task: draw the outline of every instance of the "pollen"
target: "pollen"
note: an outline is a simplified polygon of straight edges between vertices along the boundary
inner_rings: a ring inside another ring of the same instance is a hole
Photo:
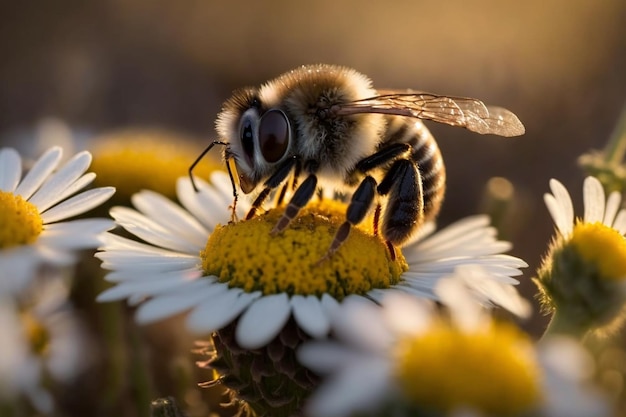
[[[16,246],[24,245],[33,243],[38,237],[43,229],[43,221],[36,206],[25,200],[21,196],[8,192],[0,191],[0,249],[4,249]]]
[[[514,416],[521,415],[537,406],[540,400],[540,373],[529,338],[511,324],[495,323],[486,328],[472,331],[462,331],[444,323],[437,323],[425,333],[401,340],[396,351],[395,373],[401,389],[407,398],[418,406],[447,413],[460,409],[470,409],[481,415]]]
[[[622,280],[626,278],[626,239],[618,231],[599,222],[591,223],[586,223],[580,222],[575,225],[570,240],[576,251],[586,262],[595,266],[599,273],[600,277],[609,280]]]
[[[331,257],[320,262],[326,253],[340,224],[345,220],[346,205],[330,200],[308,204],[285,230],[274,237],[269,233],[283,213],[284,208],[276,208],[252,219],[217,227],[211,235],[201,256],[205,274],[219,277],[220,282],[228,282],[231,287],[238,287],[247,292],[262,291],[264,295],[280,293],[321,296],[326,293],[339,300],[350,294],[364,294],[375,288],[387,288],[399,282],[400,275],[409,268],[402,255],[397,251],[396,259],[392,260],[385,244],[380,238],[358,227],[353,227],[347,240]]]
[[[176,179],[187,174],[190,166],[202,150],[202,145],[196,146],[191,138],[178,134],[157,130],[128,130],[103,136],[95,140],[96,146],[91,150],[94,158],[90,168],[97,174],[96,183],[116,187],[115,203],[123,203],[128,202],[133,194],[144,189],[153,190],[172,199],[176,197],[175,187]],[[208,178],[209,173],[222,167],[216,160],[207,159],[198,165],[193,175],[203,178]]]

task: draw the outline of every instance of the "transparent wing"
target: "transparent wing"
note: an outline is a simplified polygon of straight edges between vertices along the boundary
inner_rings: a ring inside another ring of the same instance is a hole
[[[525,133],[525,128],[516,115],[505,108],[485,105],[482,101],[470,98],[442,96],[428,93],[418,92],[401,93],[397,92],[379,91],[384,94],[378,96],[332,106],[331,111],[337,115],[346,115],[364,113],[378,113],[412,117],[466,128],[471,131],[482,134],[491,134],[508,137],[521,135]]]

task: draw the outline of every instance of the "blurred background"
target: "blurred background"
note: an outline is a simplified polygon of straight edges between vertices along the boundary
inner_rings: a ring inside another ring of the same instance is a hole
[[[520,3],[494,0],[408,1],[366,2],[356,0],[301,2],[290,1],[122,0],[95,1],[53,0],[42,2],[4,2],[0,9],[0,145],[31,146],[37,124],[44,118],[57,117],[82,135],[93,136],[126,127],[153,127],[169,129],[196,137],[198,153],[214,135],[214,117],[234,88],[261,83],[299,65],[322,62],[350,66],[371,77],[378,88],[410,88],[443,94],[474,97],[515,111],[526,127],[526,136],[508,139],[474,134],[461,129],[429,124],[441,148],[448,168],[448,190],[440,220],[441,225],[485,210],[484,190],[489,179],[496,176],[508,179],[515,187],[515,202],[502,225],[501,235],[515,244],[512,253],[531,264],[521,289],[530,298],[535,292],[530,280],[554,230],[542,198],[551,177],[561,180],[573,193],[580,211],[583,173],[575,162],[582,153],[603,147],[616,124],[626,96],[626,3],[622,0],[528,0]],[[527,326],[540,328],[544,323],[538,313]]]

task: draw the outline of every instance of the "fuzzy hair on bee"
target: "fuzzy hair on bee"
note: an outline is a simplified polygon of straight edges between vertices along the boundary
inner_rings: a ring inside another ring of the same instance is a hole
[[[283,215],[270,233],[275,234],[283,231],[322,186],[346,192],[350,195],[345,221],[339,228],[323,260],[333,255],[347,238],[351,227],[359,223],[374,210],[374,232],[381,235],[394,258],[394,247],[402,245],[426,221],[433,219],[440,209],[445,189],[445,169],[442,157],[436,142],[421,120],[429,120],[465,128],[478,133],[505,136],[517,136],[524,133],[524,127],[513,113],[501,107],[487,106],[478,99],[445,96],[413,91],[375,90],[369,78],[351,68],[332,65],[319,64],[298,67],[256,88],[251,87],[238,90],[224,103],[216,121],[216,129],[220,139],[212,142],[190,167],[190,173],[203,156],[215,145],[223,146],[223,157],[233,185],[233,217],[238,194],[235,176],[242,192],[247,194],[261,188],[246,218],[254,217],[272,191],[278,190],[278,205],[285,197],[289,188],[292,192]]]

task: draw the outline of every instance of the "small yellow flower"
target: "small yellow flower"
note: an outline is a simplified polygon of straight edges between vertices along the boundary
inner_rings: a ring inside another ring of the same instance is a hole
[[[378,305],[356,298],[347,298],[336,311],[330,339],[305,341],[296,353],[300,363],[323,377],[320,385],[312,394],[305,405],[304,414],[311,417],[388,416],[452,416],[459,415],[511,417],[532,416],[605,417],[609,415],[606,404],[586,385],[591,374],[588,355],[576,344],[564,338],[547,339],[538,345],[512,324],[496,321],[481,307],[472,302],[471,291],[464,287],[459,278],[467,273],[485,274],[481,267],[457,268],[454,274],[442,280],[437,292],[441,299],[441,306],[397,292],[387,292]]]
[[[70,219],[91,210],[110,198],[115,191],[111,186],[83,190],[96,176],[92,173],[86,173],[91,161],[91,155],[86,151],[78,153],[61,166],[62,148],[52,147],[36,160],[27,173],[23,173],[21,156],[13,148],[0,148],[0,272],[0,293],[19,291],[33,279],[38,268],[43,265],[67,265],[72,263],[74,251],[96,247],[101,244],[100,234],[114,226],[110,219],[86,218],[75,220]]]
[[[180,134],[161,130],[139,129],[130,129],[104,135],[95,139],[91,150],[94,156],[92,168],[98,176],[97,182],[116,187],[117,192],[113,202],[128,205],[132,194],[145,189],[153,190],[173,199],[176,195],[175,188],[176,179],[187,174],[190,166],[203,149],[202,143],[190,137]],[[208,159],[199,164],[193,174],[201,178],[208,178],[210,171],[224,168],[216,161],[212,161]]]
[[[607,200],[601,184],[595,177],[588,177],[584,183],[584,217],[575,221],[572,201],[566,188],[556,180],[551,181],[552,194],[545,194],[545,200],[557,228],[557,233],[534,280],[538,287],[543,310],[553,315],[548,332],[583,336],[589,332],[600,334],[615,331],[623,322],[626,309],[626,240],[624,236],[626,229],[626,210],[620,209],[621,195],[617,192],[611,193]]]
[[[486,328],[467,332],[443,322],[437,322],[422,334],[403,338],[398,341],[394,364],[395,374],[405,398],[421,407],[450,412],[458,408],[467,408],[479,410],[488,415],[501,416],[516,416],[536,407],[540,400],[539,371],[530,340],[511,324],[493,323]]]
[[[626,240],[624,236],[614,229],[600,222],[588,223],[580,222],[575,225],[569,242],[586,262],[596,266],[600,277],[607,280],[622,280],[626,279]]]

